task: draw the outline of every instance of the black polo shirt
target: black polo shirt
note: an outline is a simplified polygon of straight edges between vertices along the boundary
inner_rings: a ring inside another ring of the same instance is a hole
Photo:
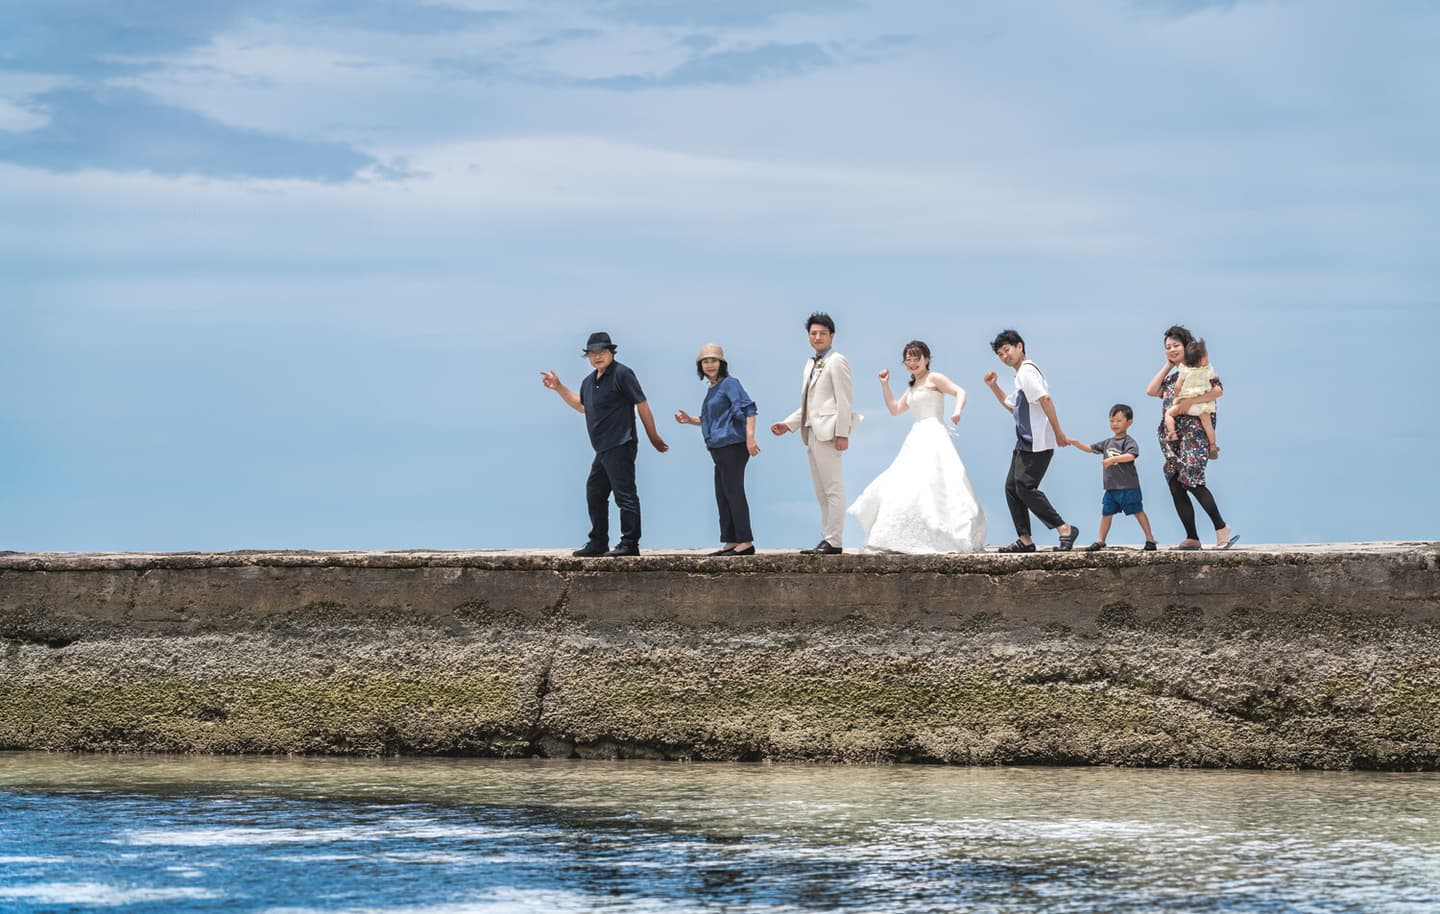
[[[634,407],[646,400],[635,373],[624,365],[615,360],[598,380],[593,371],[581,381],[579,396],[585,411],[587,426],[593,449],[599,452],[638,440]]]

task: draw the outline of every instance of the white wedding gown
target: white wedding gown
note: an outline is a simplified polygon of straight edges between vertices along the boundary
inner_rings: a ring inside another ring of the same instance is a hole
[[[909,404],[915,421],[893,463],[872,482],[848,509],[867,531],[864,551],[921,554],[983,551],[986,529],[984,513],[945,424],[945,395],[934,388],[914,387],[909,390]]]

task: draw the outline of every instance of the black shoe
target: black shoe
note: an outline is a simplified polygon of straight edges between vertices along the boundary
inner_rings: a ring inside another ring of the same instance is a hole
[[[1070,534],[1059,537],[1059,544],[1056,551],[1066,552],[1072,551],[1075,543],[1079,536],[1078,528],[1072,524]]]
[[[997,551],[1001,553],[1032,553],[1036,551],[1036,547],[1034,542],[1027,544],[1018,539],[1009,545],[998,547]]]
[[[843,548],[831,544],[826,540],[822,540],[817,546],[811,549],[801,550],[801,554],[812,555],[834,555],[843,553]]]
[[[1085,548],[1085,551],[1090,552],[1097,552],[1107,548],[1107,544],[1102,541],[1096,541]]]
[[[591,557],[602,556],[606,554],[608,547],[606,543],[587,543],[585,546],[572,552],[572,557]]]
[[[1146,541],[1143,547],[1143,551],[1157,551],[1158,547],[1156,541]]]
[[[732,556],[751,556],[756,554],[756,548],[752,545],[742,549],[733,549],[720,554]]]
[[[622,542],[612,549],[603,553],[604,557],[616,557],[639,556],[640,552],[637,544]]]
[[[735,551],[734,547],[728,547],[706,554],[711,557],[718,556],[725,556],[732,555]]]

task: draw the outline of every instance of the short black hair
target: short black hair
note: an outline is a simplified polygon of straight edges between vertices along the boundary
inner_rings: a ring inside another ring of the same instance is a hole
[[[1167,329],[1163,335],[1165,339],[1175,339],[1183,346],[1188,345],[1194,338],[1193,334],[1186,328],[1182,325],[1176,324]]]
[[[1108,415],[1112,417],[1117,413],[1123,414],[1127,420],[1133,421],[1134,417],[1132,407],[1126,404],[1118,403],[1111,407]]]
[[[818,324],[825,327],[831,334],[835,334],[835,324],[832,318],[827,313],[820,311],[816,311],[811,314],[807,320],[805,326],[808,332],[811,326]]]
[[[1012,329],[1007,329],[1000,332],[991,342],[992,351],[997,352],[1003,346],[1007,345],[1024,347],[1024,343],[1023,339],[1018,332]]]
[[[729,376],[728,369],[728,361],[721,359],[719,362],[719,369],[717,375],[717,381],[725,378]],[[697,375],[703,380],[707,380],[699,359],[696,363]]]

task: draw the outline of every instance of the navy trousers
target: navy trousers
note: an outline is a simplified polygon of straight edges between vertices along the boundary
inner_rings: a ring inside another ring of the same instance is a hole
[[[715,494],[719,516],[721,541],[725,543],[744,543],[753,541],[749,509],[744,484],[745,469],[750,455],[744,442],[708,449],[715,465],[714,480]]]
[[[596,453],[586,484],[587,507],[591,523],[588,543],[609,546],[609,499],[612,494],[620,513],[621,544],[638,545],[641,535],[640,505],[635,478],[635,469],[638,446],[636,441],[631,442]]]

